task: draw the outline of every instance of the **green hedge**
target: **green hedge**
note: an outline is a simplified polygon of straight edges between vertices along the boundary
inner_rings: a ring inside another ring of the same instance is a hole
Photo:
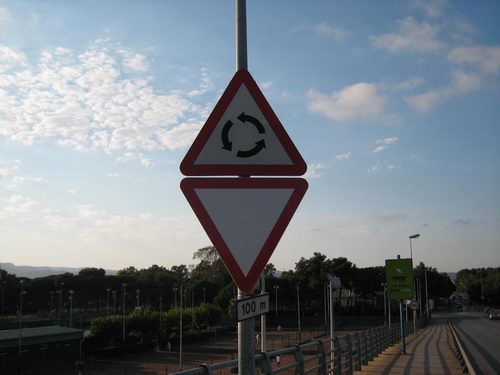
[[[144,311],[135,311],[125,316],[125,332],[127,337],[131,336],[136,340],[140,342],[147,342],[161,339],[162,338],[176,338],[179,334],[181,308],[176,308],[163,313],[148,310]],[[222,316],[222,310],[217,306],[210,304],[204,304],[197,307],[184,309],[182,310],[183,332],[193,334],[203,332],[211,329],[219,322]],[[111,316],[98,318],[91,320],[91,333],[96,341],[106,343],[113,341],[121,342],[123,338],[123,315],[113,315]]]

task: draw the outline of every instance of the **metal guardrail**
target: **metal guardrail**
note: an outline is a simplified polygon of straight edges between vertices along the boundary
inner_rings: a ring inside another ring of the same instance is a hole
[[[464,373],[468,373],[471,375],[476,375],[476,372],[462,345],[461,341],[454,328],[451,322],[448,319],[448,326],[452,334],[453,339],[455,346],[456,353],[460,361],[460,364],[462,368]]]
[[[360,370],[362,365],[367,365],[369,361],[381,353],[387,348],[400,341],[400,324],[393,324],[391,328],[387,326],[382,326],[371,329],[334,337],[330,339],[317,340],[274,351],[255,353],[255,366],[257,371],[264,375],[276,375],[291,370],[298,375],[316,374],[321,375],[340,375],[351,374],[355,371]],[[233,360],[213,365],[203,364],[196,368],[175,373],[171,375],[211,375],[224,369],[237,370],[238,360]],[[282,357],[292,357],[292,361],[281,366],[273,365],[272,360],[278,355]],[[405,323],[406,336],[413,332],[411,321]],[[417,320],[419,328],[425,325],[426,317]]]

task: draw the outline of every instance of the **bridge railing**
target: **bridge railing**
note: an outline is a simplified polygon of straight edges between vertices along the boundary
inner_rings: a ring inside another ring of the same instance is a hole
[[[352,374],[386,349],[400,341],[400,324],[393,324],[390,329],[387,325],[326,339],[313,341],[273,351],[255,353],[255,370],[262,375],[275,375],[292,370],[294,374],[299,375],[315,374],[320,375],[339,375]],[[196,368],[175,373],[172,375],[212,375],[223,371],[233,373],[237,373],[238,359],[212,365],[204,364]],[[413,333],[413,322],[405,322],[405,331],[406,335]],[[280,365],[272,361],[278,356],[291,359]],[[418,327],[423,327],[428,321],[423,317],[417,320]]]

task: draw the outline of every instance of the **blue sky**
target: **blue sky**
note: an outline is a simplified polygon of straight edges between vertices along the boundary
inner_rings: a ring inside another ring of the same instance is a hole
[[[419,233],[422,237],[414,241],[414,258],[443,271],[500,264],[500,28],[498,24],[500,5],[497,1],[312,1],[247,1],[249,69],[307,163],[309,190],[271,260],[279,269],[290,269],[301,256],[308,257],[317,250],[331,257],[344,256],[360,266],[380,265],[397,254],[409,255],[408,235]],[[87,1],[83,2],[4,0],[0,5],[0,261],[21,265],[94,266],[117,269],[129,266],[192,264],[193,251],[211,244],[179,189],[179,163],[235,71],[234,22],[234,1]]]

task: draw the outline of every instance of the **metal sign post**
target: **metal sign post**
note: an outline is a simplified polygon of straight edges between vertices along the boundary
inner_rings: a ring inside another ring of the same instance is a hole
[[[243,321],[238,322],[238,374],[243,375],[253,375],[255,372],[255,348],[254,333],[255,319],[251,318]],[[247,58],[247,44],[246,21],[246,0],[236,0],[236,70],[248,69]],[[238,299],[242,299],[251,296],[238,289]]]

